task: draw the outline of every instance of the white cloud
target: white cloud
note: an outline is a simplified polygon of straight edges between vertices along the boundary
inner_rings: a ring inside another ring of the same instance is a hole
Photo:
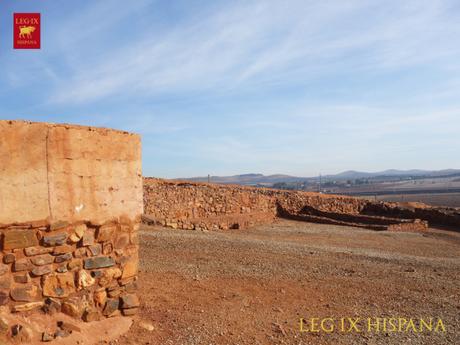
[[[135,37],[124,37],[119,48],[112,48],[100,56],[92,57],[89,63],[75,61],[71,75],[62,76],[62,82],[51,96],[52,101],[67,103],[86,103],[110,96],[125,95],[139,97],[159,94],[204,91],[216,93],[270,85],[303,83],[337,73],[388,70],[414,66],[429,62],[441,65],[443,60],[459,54],[460,46],[452,44],[452,39],[460,34],[460,21],[450,14],[446,2],[434,1],[417,1],[372,3],[361,1],[323,3],[314,1],[294,1],[290,3],[256,1],[252,2],[239,2],[215,8],[205,17],[192,17],[167,32],[153,32]],[[124,6],[116,9],[112,6],[96,6],[92,15],[87,18],[89,22],[103,12],[105,20],[94,28],[79,17],[78,24],[88,27],[79,37],[98,34],[98,30],[107,30],[123,16],[128,16],[133,11],[126,11]],[[80,50],[86,53],[82,38]],[[65,37],[71,32],[65,31],[61,34]],[[76,20],[69,30],[74,31]]]

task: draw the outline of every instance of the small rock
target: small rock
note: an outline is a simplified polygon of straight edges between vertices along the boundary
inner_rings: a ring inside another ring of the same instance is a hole
[[[130,316],[134,315],[138,313],[139,308],[132,308],[128,309],[122,309],[122,314],[125,316]]]
[[[0,305],[6,305],[8,303],[9,297],[8,293],[1,291],[0,292]]]
[[[113,315],[117,310],[118,312],[119,304],[119,299],[108,299],[104,309],[103,312],[104,316],[109,316]]]
[[[19,324],[17,324],[12,327],[12,335],[15,336],[19,335],[23,328],[23,326]]]
[[[30,282],[30,277],[28,273],[22,273],[24,274],[19,274],[14,276],[13,278],[16,283],[20,283],[25,284]]]
[[[115,265],[114,261],[111,257],[107,257],[103,256],[101,257],[97,257],[86,259],[84,261],[84,268],[87,269],[94,269],[110,267]]]
[[[52,298],[47,298],[45,301],[45,303],[42,309],[46,314],[50,314],[51,315],[61,311],[61,304],[59,301],[59,300]]]
[[[100,316],[99,312],[95,309],[89,308],[87,308],[84,313],[83,316],[83,321],[87,322],[91,322],[100,320]]]
[[[137,295],[131,294],[127,294],[122,296],[121,297],[121,308],[124,309],[135,308],[139,307],[140,304]]]
[[[43,245],[47,247],[51,247],[64,245],[66,241],[68,236],[66,232],[61,232],[63,233],[54,233],[49,235],[45,235],[43,238]]]
[[[88,272],[84,270],[80,270],[78,273],[78,282],[77,280],[78,289],[83,289],[88,287],[94,285],[96,281]]]
[[[8,264],[13,263],[16,259],[15,255],[12,253],[7,253],[9,254],[5,254],[3,258],[3,262],[6,264]]]
[[[33,257],[30,259],[33,264],[37,266],[41,266],[46,265],[53,263],[54,259],[54,257],[48,254],[44,254],[39,256]]]
[[[38,266],[40,267],[35,267],[32,271],[32,275],[36,277],[41,276],[48,274],[52,272],[52,267],[50,266]]]
[[[72,253],[66,253],[58,256],[56,256],[55,261],[57,263],[63,263],[63,262],[71,260],[73,258]]]
[[[30,343],[32,337],[32,333],[30,329],[19,324],[12,326],[12,335],[15,340],[22,344],[25,344]]]
[[[64,314],[77,318],[81,317],[82,312],[81,312],[78,301],[73,301],[69,300],[62,303],[62,305],[61,310]]]
[[[0,317],[0,334],[6,335],[8,333],[9,329],[8,321],[2,317]]]
[[[47,332],[43,332],[42,335],[42,341],[45,342],[49,342],[55,339],[54,334],[52,334]]]
[[[11,297],[14,301],[27,302],[31,302],[37,300],[39,293],[38,287],[34,285],[28,285],[30,286],[19,287],[15,288],[10,291],[10,295]]]
[[[152,331],[154,330],[154,326],[151,324],[147,322],[143,321],[141,321],[140,323],[139,321],[139,326],[144,329],[151,332]]]
[[[67,221],[62,221],[60,220],[55,222],[50,225],[50,231],[53,231],[64,228],[70,225],[69,224]]]
[[[20,312],[29,311],[33,309],[42,307],[44,304],[44,302],[40,301],[38,302],[32,302],[13,306],[12,309],[13,312]]]
[[[70,336],[71,332],[70,332],[66,330],[64,330],[60,329],[56,331],[55,336],[56,338],[61,337],[66,337]]]
[[[77,326],[71,323],[63,321],[59,321],[57,324],[59,328],[63,330],[68,331],[71,333],[75,331],[76,332],[81,332],[81,329]]]

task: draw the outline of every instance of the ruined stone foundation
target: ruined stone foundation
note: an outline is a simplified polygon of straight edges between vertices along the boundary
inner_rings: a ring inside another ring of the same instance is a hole
[[[79,320],[91,322],[114,316],[135,314],[139,306],[136,290],[138,258],[137,232],[143,208],[142,202],[141,151],[139,136],[114,130],[76,126],[16,121],[0,121],[0,344],[4,339],[25,343],[41,340],[48,341],[61,336],[66,336],[80,327],[64,322],[48,325],[41,330],[39,323],[32,327],[26,323],[42,314],[43,319],[57,321],[60,317],[48,318],[53,315],[64,315],[73,318],[78,326]],[[20,324],[21,316],[27,321]]]

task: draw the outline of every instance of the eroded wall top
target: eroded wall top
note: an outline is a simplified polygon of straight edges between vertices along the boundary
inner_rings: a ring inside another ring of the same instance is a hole
[[[67,221],[89,220],[102,222],[117,217],[126,216],[132,219],[139,217],[142,212],[142,181],[140,136],[130,133],[102,128],[19,121],[0,121],[0,223],[5,224],[27,222],[47,219],[52,222],[60,220]]]

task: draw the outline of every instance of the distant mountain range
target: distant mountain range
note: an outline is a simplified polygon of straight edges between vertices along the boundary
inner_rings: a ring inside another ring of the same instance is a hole
[[[362,172],[352,170],[333,175],[325,175],[321,177],[325,180],[350,180],[367,178],[374,179],[381,179],[403,177],[419,177],[434,178],[454,176],[460,175],[460,169],[448,169],[432,171],[428,170],[419,170],[415,169],[409,170],[402,170],[390,169],[385,171],[375,172]],[[270,186],[277,183],[313,182],[318,180],[318,176],[312,177],[300,177],[281,174],[267,175],[253,173],[249,174],[245,174],[229,176],[210,176],[210,181],[214,183],[229,184],[252,185],[262,185]],[[197,182],[207,182],[209,177],[190,177],[188,178],[180,178],[174,180],[183,180]]]

